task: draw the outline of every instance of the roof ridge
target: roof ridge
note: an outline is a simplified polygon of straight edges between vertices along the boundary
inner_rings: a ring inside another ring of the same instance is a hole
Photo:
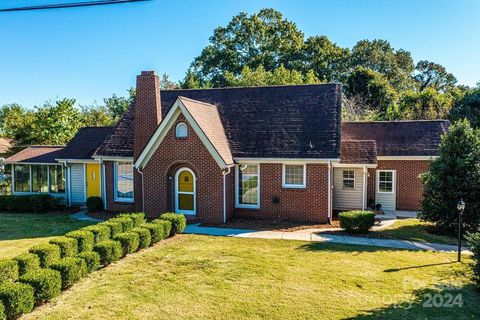
[[[450,120],[446,119],[421,119],[417,120],[382,120],[372,121],[368,120],[362,121],[364,120],[358,121],[342,121],[342,125],[344,123],[391,123],[407,123],[426,122],[450,122]]]
[[[189,88],[171,89],[167,89],[161,90],[161,92],[165,92],[186,91],[203,91],[224,90],[228,90],[232,89],[236,90],[241,89],[249,89],[266,88],[270,88],[293,87],[297,87],[320,86],[341,86],[341,83],[327,82],[329,83],[307,84],[291,84],[277,85],[255,86],[238,86],[228,87],[206,88]]]

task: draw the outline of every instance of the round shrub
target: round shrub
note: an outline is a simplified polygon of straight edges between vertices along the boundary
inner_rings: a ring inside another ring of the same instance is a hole
[[[117,241],[111,240],[107,240],[102,242],[97,243],[94,247],[94,251],[98,253],[100,257],[100,263],[103,265],[107,265],[115,261],[119,260],[122,256],[123,251],[121,244]]]
[[[36,303],[39,304],[49,300],[57,296],[61,293],[62,281],[61,275],[58,271],[50,269],[39,269],[28,273],[24,275],[20,278],[20,282],[25,283],[29,285],[33,288],[34,292],[34,298]]]
[[[140,227],[136,227],[132,229],[131,232],[137,233],[139,237],[139,249],[143,249],[149,247],[151,243],[151,235],[149,230],[145,228]]]
[[[29,272],[36,270],[40,268],[40,261],[39,257],[35,254],[31,253],[24,253],[14,258],[17,262],[19,269],[19,275],[23,275]]]
[[[133,219],[129,217],[125,216],[124,217],[114,218],[107,221],[111,221],[120,222],[122,225],[122,232],[126,232],[131,230],[134,226]]]
[[[166,238],[170,236],[172,231],[172,223],[168,220],[166,220],[156,219],[151,222],[159,225],[162,226],[163,230],[163,235],[162,239]]]
[[[60,249],[57,245],[49,244],[41,244],[33,247],[29,249],[29,252],[35,254],[39,257],[41,267],[46,268],[50,266],[53,263],[57,262],[60,258]]]
[[[95,212],[104,210],[103,201],[101,197],[91,196],[93,197],[88,197],[86,201],[86,205],[88,209],[89,212]]]
[[[93,251],[89,252],[84,252],[79,254],[78,257],[79,258],[83,259],[85,263],[87,272],[90,273],[96,270],[100,265],[100,257],[98,253]]]
[[[163,239],[164,239],[164,231],[163,226],[155,223],[146,223],[141,226],[141,227],[149,230],[151,235],[151,245],[152,245],[158,242]]]
[[[172,225],[171,236],[176,235],[174,234],[180,233],[184,231],[186,227],[186,218],[183,214],[169,213],[163,213],[158,219],[170,221]]]
[[[141,226],[144,222],[145,224],[145,213],[141,212],[137,213],[123,213],[117,216],[118,217],[120,218],[125,217],[131,218],[133,221],[134,227],[136,227]]]
[[[117,235],[114,239],[114,240],[118,241],[121,245],[123,253],[123,257],[134,252],[138,250],[139,244],[139,236],[137,233],[133,232],[125,232]]]
[[[78,258],[67,257],[58,261],[49,267],[57,271],[61,274],[62,290],[70,287],[83,276],[86,274],[86,268],[85,263],[82,259]]]
[[[93,233],[95,243],[101,242],[110,239],[110,235],[111,231],[109,227],[101,224],[96,224],[98,225],[93,225],[82,228],[81,230],[85,230],[90,232]]]
[[[112,219],[102,223],[101,224],[109,227],[110,229],[110,237],[113,238],[118,234],[123,232],[123,226],[121,222],[122,221],[116,221]]]
[[[340,227],[344,229],[349,233],[366,233],[374,224],[374,219],[375,213],[368,211],[350,211],[348,212],[341,212],[339,215]]]
[[[8,318],[7,317],[5,307],[2,301],[0,299],[0,320],[4,320]]]
[[[94,242],[94,235],[92,232],[85,230],[76,230],[70,232],[65,235],[67,237],[72,238],[77,240],[78,248],[78,252],[87,252],[93,250]]]
[[[68,237],[62,236],[63,237],[58,237],[51,240],[48,243],[56,245],[60,248],[60,252],[61,258],[70,257],[71,257],[75,256],[78,252],[78,244],[76,239]]]
[[[2,282],[0,285],[0,301],[2,301],[5,308],[5,312],[8,319],[14,319],[18,318],[22,314],[31,312],[34,307],[34,292],[33,288],[29,285],[22,283]]]
[[[19,267],[17,261],[12,259],[0,259],[0,282],[5,281],[12,281],[12,282],[17,280],[19,276]]]

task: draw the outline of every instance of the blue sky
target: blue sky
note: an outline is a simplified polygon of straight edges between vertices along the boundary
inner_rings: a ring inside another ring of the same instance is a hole
[[[294,21],[306,35],[325,35],[341,46],[351,47],[360,39],[387,39],[396,48],[403,48],[410,51],[415,61],[426,59],[440,63],[456,76],[461,84],[473,85],[480,80],[480,0],[407,0],[403,1],[385,0],[314,0],[266,1],[261,0],[229,1],[212,0],[194,1],[153,0],[149,2],[109,6],[39,11],[0,13],[0,104],[18,102],[29,108],[50,99],[72,97],[82,104],[91,104],[113,94],[126,95],[126,89],[134,85],[136,75],[142,70],[155,70],[159,73],[168,73],[173,81],[181,79],[192,60],[208,42],[214,28],[228,23],[232,16],[242,11],[253,13],[265,7],[271,7],[280,11],[290,20]],[[71,0],[1,0],[0,9],[11,6],[76,1]]]

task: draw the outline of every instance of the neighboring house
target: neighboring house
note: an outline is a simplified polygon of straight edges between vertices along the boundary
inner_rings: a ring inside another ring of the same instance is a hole
[[[66,147],[31,147],[6,160],[14,166],[14,193],[33,192],[59,193],[55,182],[64,179],[63,194],[68,204],[82,204],[88,196],[100,195],[108,211],[144,211],[151,217],[167,211],[173,211],[197,217],[208,223],[221,223],[233,217],[288,219],[326,223],[332,218],[333,210],[362,209],[377,202],[386,210],[418,210],[422,193],[419,175],[427,171],[430,160],[436,156],[440,138],[449,126],[448,121],[412,121],[341,123],[341,85],[332,84],[187,90],[160,90],[158,75],[153,72],[143,72],[137,77],[136,101],[126,112],[115,128],[83,128]]]

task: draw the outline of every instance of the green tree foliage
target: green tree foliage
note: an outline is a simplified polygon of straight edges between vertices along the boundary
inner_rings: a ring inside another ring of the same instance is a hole
[[[445,67],[439,64],[425,60],[420,60],[417,64],[415,68],[416,73],[414,78],[418,83],[420,92],[429,87],[431,87],[438,91],[447,91],[453,88],[456,84],[457,80],[453,74],[447,72]]]
[[[244,67],[239,76],[235,76],[233,73],[227,72],[225,74],[225,80],[228,86],[234,87],[237,86],[256,86],[279,85],[306,84],[321,83],[312,71],[308,72],[304,77],[301,72],[294,70],[287,70],[282,64],[280,67],[272,71],[267,71],[261,66],[254,70],[252,70],[248,67]]]
[[[460,199],[464,200],[466,204],[463,220],[466,231],[473,231],[478,230],[480,219],[480,167],[480,130],[472,128],[468,120],[462,120],[453,124],[446,135],[442,139],[439,151],[439,157],[432,162],[428,171],[423,177],[424,189],[421,218],[434,223],[439,229],[453,234],[456,229],[458,215],[457,204]]]
[[[133,102],[135,98],[135,89],[131,87],[128,91],[129,97],[120,97],[115,94],[112,95],[112,97],[106,98],[104,100],[105,105],[109,113],[112,117],[115,122],[121,118],[123,114]]]
[[[468,92],[455,104],[450,113],[450,118],[453,120],[457,120],[466,118],[471,121],[472,126],[476,128],[480,128],[480,85],[479,88],[471,90]]]
[[[26,109],[19,105],[15,103],[11,104],[7,104],[3,105],[0,109],[0,130],[1,136],[7,137],[12,139],[15,141],[21,141],[24,143],[29,144],[33,142],[34,138],[32,134],[34,124],[35,120],[35,113]]]
[[[80,106],[81,112],[83,119],[83,126],[110,126],[116,124],[112,116],[106,106]]]
[[[446,119],[454,102],[454,98],[452,94],[439,92],[432,87],[428,87],[421,92],[410,90],[404,93],[400,99],[399,104],[399,112],[403,119],[415,120],[428,119]]]

